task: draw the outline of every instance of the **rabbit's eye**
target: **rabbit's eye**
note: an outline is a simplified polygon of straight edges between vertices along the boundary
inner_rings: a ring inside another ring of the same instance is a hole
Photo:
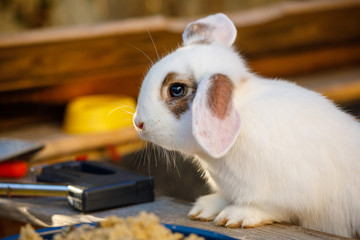
[[[185,95],[186,93],[186,89],[184,84],[176,83],[172,85],[171,85],[169,89],[169,94],[170,92],[171,97],[181,97]]]

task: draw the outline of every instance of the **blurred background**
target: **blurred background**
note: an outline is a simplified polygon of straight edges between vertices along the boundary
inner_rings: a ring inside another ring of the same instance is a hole
[[[197,196],[208,192],[200,173],[189,160],[184,161],[177,153],[164,153],[153,146],[144,150],[144,143],[139,140],[131,125],[131,113],[127,117],[127,126],[84,131],[69,130],[69,104],[80,97],[97,95],[125,96],[136,99],[143,77],[153,61],[157,59],[157,52],[162,57],[181,44],[181,34],[188,22],[213,13],[224,12],[233,20],[238,30],[238,35],[235,46],[245,58],[253,71],[266,77],[287,79],[326,95],[342,108],[359,118],[360,110],[360,0],[299,0],[295,1],[283,0],[168,0],[21,0],[0,0],[0,137],[14,138],[44,144],[44,149],[26,158],[29,167],[75,159],[109,160],[135,171],[155,176],[156,195],[167,195],[192,202]],[[102,121],[111,110],[96,112],[93,121]],[[100,106],[86,105],[87,111]],[[90,112],[86,119],[93,117]]]
[[[132,1],[122,0],[79,0],[75,1],[67,0],[32,0],[28,1],[20,0],[0,0],[0,7],[1,10],[0,23],[1,32],[12,32],[30,29],[57,26],[68,26],[81,24],[96,23],[108,21],[139,17],[159,15],[175,17],[189,17],[193,16],[204,15],[221,11],[224,12],[229,12],[254,8],[269,5],[275,3],[285,2],[287,0],[261,0],[245,1],[227,0],[223,1],[215,0],[197,0],[193,1],[189,0],[182,1],[174,0],[136,0]]]

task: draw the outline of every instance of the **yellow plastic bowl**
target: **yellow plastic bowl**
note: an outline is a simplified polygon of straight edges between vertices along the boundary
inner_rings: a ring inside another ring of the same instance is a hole
[[[66,108],[64,124],[64,131],[68,133],[75,134],[89,133],[104,132],[118,129],[132,125],[132,119],[137,104],[133,98],[129,97],[114,95],[91,95],[77,98],[70,102]]]

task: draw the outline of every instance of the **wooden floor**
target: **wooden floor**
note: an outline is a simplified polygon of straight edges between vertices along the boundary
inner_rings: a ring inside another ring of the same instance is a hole
[[[0,217],[10,219],[16,219],[16,221],[29,222],[34,225],[46,227],[68,225],[83,222],[88,222],[99,221],[103,218],[110,215],[115,215],[121,217],[132,216],[136,215],[141,211],[145,211],[154,213],[159,216],[162,223],[174,224],[194,227],[217,232],[239,239],[249,240],[250,239],[295,239],[299,240],[326,239],[347,239],[332,235],[307,229],[301,227],[285,224],[275,224],[256,228],[244,229],[230,229],[216,226],[213,222],[205,222],[193,221],[188,218],[187,214],[191,207],[190,203],[167,197],[159,197],[154,202],[114,209],[96,212],[91,214],[81,214],[70,207],[67,203],[66,198],[31,198],[25,199],[15,198],[11,199],[5,198],[0,198]],[[2,223],[1,227],[6,227],[15,222],[11,222],[6,225]]]

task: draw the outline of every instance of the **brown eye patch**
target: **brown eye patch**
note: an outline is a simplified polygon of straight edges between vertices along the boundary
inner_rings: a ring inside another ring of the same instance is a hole
[[[161,98],[166,105],[169,110],[175,115],[175,117],[179,119],[182,114],[189,110],[189,104],[193,99],[195,95],[197,86],[193,76],[189,75],[176,73],[170,71],[164,79],[160,90],[160,94]]]

